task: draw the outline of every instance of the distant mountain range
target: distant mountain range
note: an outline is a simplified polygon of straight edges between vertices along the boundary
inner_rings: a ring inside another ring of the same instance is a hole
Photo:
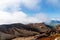
[[[56,20],[51,20],[50,22],[46,23],[48,25],[54,27],[57,25],[60,25],[60,21]]]

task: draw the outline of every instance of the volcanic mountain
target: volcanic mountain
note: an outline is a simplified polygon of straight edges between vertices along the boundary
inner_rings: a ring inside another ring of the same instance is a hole
[[[17,37],[24,37],[37,35],[44,36],[49,36],[47,35],[51,32],[51,28],[50,28],[46,25],[43,23],[37,23],[25,24],[17,23],[13,23],[15,24],[8,24],[0,25],[0,35],[2,38],[3,39],[9,39]]]

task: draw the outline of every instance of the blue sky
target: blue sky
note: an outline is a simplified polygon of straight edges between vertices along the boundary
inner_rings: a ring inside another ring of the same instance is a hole
[[[5,23],[16,23],[16,22],[19,22],[19,23],[34,23],[34,22],[37,23],[37,22],[46,22],[48,20],[48,21],[54,19],[54,20],[60,20],[60,0],[13,0],[11,1],[11,0],[0,0],[0,24],[5,24]],[[8,19],[9,19],[9,20]],[[7,20],[8,20],[8,21]],[[22,21],[21,21],[22,20]],[[27,22],[28,21],[28,22]]]
[[[35,9],[32,10],[27,8],[23,6],[22,9],[22,11],[26,12],[29,16],[31,16],[38,13],[43,13],[48,15],[50,19],[51,18],[58,18],[56,17],[60,18],[59,14],[60,16],[60,7],[58,6],[60,3],[58,3],[58,2],[60,2],[59,0],[57,0],[58,1],[57,3],[55,2],[53,1],[56,1],[56,0],[51,1],[53,0],[50,1],[50,2],[46,0],[42,0],[39,4],[38,6],[41,8],[35,10]],[[49,2],[49,3],[48,4],[48,2]],[[52,5],[51,3],[52,2]],[[55,4],[56,4],[56,5],[55,6]]]

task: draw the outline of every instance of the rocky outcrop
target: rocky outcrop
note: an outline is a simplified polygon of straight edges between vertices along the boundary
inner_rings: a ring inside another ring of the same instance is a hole
[[[50,27],[43,23],[36,23],[32,24],[28,24],[29,26],[37,30],[34,30],[38,32],[41,34],[46,33],[46,34],[50,34],[51,30],[51,28],[48,28]]]
[[[58,33],[57,35],[46,37],[40,38],[36,40],[60,40],[60,35]]]
[[[42,23],[35,23],[31,24],[28,24],[29,26],[38,30],[38,32],[41,32],[39,33],[44,32],[50,32],[51,30],[46,24]]]
[[[30,30],[32,29],[34,29],[30,27],[23,24],[17,23],[15,24],[4,25],[0,25],[0,33],[1,37],[5,39],[9,39],[17,37],[21,36],[19,37],[22,37],[31,36],[39,34],[40,33]]]
[[[60,33],[60,25],[57,25],[55,28],[56,33]]]

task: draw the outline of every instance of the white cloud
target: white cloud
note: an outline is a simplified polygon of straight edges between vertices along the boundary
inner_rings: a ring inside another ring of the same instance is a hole
[[[20,12],[8,13],[9,12],[0,11],[0,24],[4,24],[15,23],[13,22],[17,23],[15,22],[19,23],[20,21],[20,23],[24,21],[22,20],[26,19],[24,18],[28,16],[24,13],[20,11]]]
[[[60,21],[60,17],[53,17],[55,18],[51,18],[51,20],[56,20]]]
[[[58,0],[47,0],[47,2],[51,3],[56,4],[60,1]]]
[[[36,14],[36,16],[30,17],[25,13],[21,11],[19,11],[11,13],[6,12],[2,11],[0,11],[0,24],[6,24],[17,23],[21,23],[25,24],[30,23],[36,23],[45,22],[49,19],[45,16],[47,15],[41,14]]]
[[[49,5],[52,5],[54,7],[60,7],[60,0],[48,0],[45,2]]]
[[[34,16],[37,20],[37,17],[39,21],[37,22],[48,22],[46,21],[50,20],[47,15],[43,13],[38,13],[40,14],[37,14]]]
[[[0,0],[0,10],[7,10],[14,11],[21,10],[21,6],[23,5],[27,8],[32,9],[38,9],[39,6],[37,5],[42,1],[38,0]]]
[[[13,1],[9,0],[0,0],[0,10],[5,10],[9,8],[10,8],[10,10],[14,11],[19,9],[19,8],[21,4],[21,0],[11,0]]]
[[[22,0],[22,2],[26,7],[30,9],[34,9],[39,8],[38,4],[41,3],[41,0]]]
[[[31,9],[36,9],[37,11],[36,7],[37,8],[39,9],[39,5],[38,7],[39,2],[41,2],[41,0],[0,0],[0,26],[1,24],[5,24],[18,23],[25,23],[23,24],[32,23],[38,23],[47,21],[48,19],[46,15],[41,13],[38,14],[38,13],[34,16],[30,17],[26,14],[28,13],[24,13],[23,11],[21,11],[21,6],[23,5],[28,8]],[[8,11],[13,11],[14,12],[6,12]],[[7,11],[3,11],[6,10],[7,10]],[[20,11],[18,11],[19,9]]]

